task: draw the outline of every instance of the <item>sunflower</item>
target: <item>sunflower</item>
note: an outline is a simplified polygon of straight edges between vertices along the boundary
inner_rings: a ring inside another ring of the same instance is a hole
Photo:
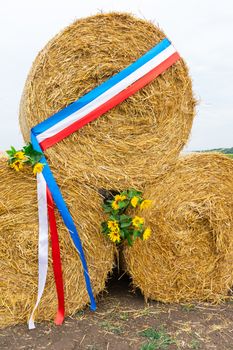
[[[112,230],[108,235],[111,241],[115,243],[115,242],[119,243],[121,239],[120,234],[118,231]]]
[[[136,196],[134,196],[131,200],[131,205],[135,208],[137,205],[139,201],[139,198]]]
[[[23,151],[19,151],[15,153],[14,157],[18,159],[16,160],[25,160],[26,158],[25,153]]]
[[[38,173],[42,172],[44,165],[41,163],[36,163],[33,168],[33,174],[36,175]]]
[[[115,220],[111,220],[107,222],[108,228],[112,230],[119,230],[119,226],[117,221]]]
[[[115,201],[113,201],[111,205],[114,210],[118,210],[119,208],[119,206],[117,202]]]
[[[135,216],[132,221],[133,226],[137,228],[138,228],[142,225],[144,224],[144,219],[138,216]]]
[[[10,164],[10,167],[17,171],[17,172],[23,169],[23,163],[19,160],[18,160],[14,161],[14,162]]]

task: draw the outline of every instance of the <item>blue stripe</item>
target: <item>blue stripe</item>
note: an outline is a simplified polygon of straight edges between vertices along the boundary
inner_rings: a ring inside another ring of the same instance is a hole
[[[84,253],[79,235],[71,215],[62,196],[61,192],[51,171],[45,157],[41,158],[41,162],[45,164],[43,171],[43,174],[46,181],[48,187],[52,195],[53,199],[68,230],[75,246],[79,254],[82,263],[86,285],[90,300],[90,307],[92,311],[96,310],[96,304],[91,285],[90,277],[88,271],[88,269]],[[34,149],[39,152],[43,153],[39,144],[33,132],[31,132],[31,141]]]
[[[152,59],[169,46],[171,45],[171,42],[166,38],[154,47],[132,64],[117,74],[110,78],[100,85],[79,99],[63,109],[41,123],[36,126],[32,129],[34,135],[38,135],[53,126],[59,122],[77,111],[95,99],[122,80],[139,68]]]

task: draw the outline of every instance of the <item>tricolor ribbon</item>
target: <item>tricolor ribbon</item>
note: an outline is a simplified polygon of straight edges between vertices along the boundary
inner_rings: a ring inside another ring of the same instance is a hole
[[[169,40],[166,38],[132,64],[97,87],[76,101],[36,126],[31,131],[31,141],[34,149],[40,152],[44,151],[55,144],[105,113],[145,86],[166,70],[177,61],[180,57]],[[58,299],[58,310],[56,320],[56,324],[61,324],[64,318],[64,295],[59,247],[59,242],[57,232],[53,201],[54,201],[68,230],[81,259],[86,285],[90,300],[90,306],[92,310],[96,310],[96,306],[87,265],[80,238],[74,222],[51,171],[45,157],[40,161],[45,164],[42,174],[38,174],[37,179],[39,218],[39,247],[38,252],[39,258],[38,293],[36,304],[29,321],[29,328],[34,328],[33,316],[44,290],[48,266],[48,215],[50,223],[53,263]]]

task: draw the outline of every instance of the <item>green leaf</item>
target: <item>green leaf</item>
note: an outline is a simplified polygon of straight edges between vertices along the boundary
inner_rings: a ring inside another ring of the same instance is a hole
[[[107,222],[106,221],[101,223],[102,229],[102,233],[107,234],[109,233],[109,229],[107,225]]]
[[[121,239],[125,239],[126,235],[124,230],[120,230],[120,236],[123,238]]]
[[[112,210],[112,214],[114,215],[118,215],[119,213],[119,209],[114,210],[113,208]]]
[[[23,147],[23,150],[26,155],[30,155],[32,152],[33,151],[34,151],[33,147],[31,143],[28,143],[27,145]]]
[[[111,220],[118,221],[119,220],[119,216],[117,214],[113,214],[109,216],[110,221]]]
[[[110,199],[112,200],[107,200],[106,203],[111,206],[111,205],[114,200]]]
[[[129,222],[121,222],[120,225],[121,228],[129,227],[131,225],[131,221]]]
[[[141,231],[137,230],[134,230],[133,232],[133,236],[134,240],[141,235]]]
[[[9,160],[10,165],[11,164],[15,162],[16,158],[14,157],[10,157]]]
[[[11,149],[6,151],[7,154],[12,158],[13,158],[16,152],[17,152],[15,148],[12,146],[11,145]]]
[[[128,196],[128,191],[126,190],[122,192],[119,194],[122,195]]]
[[[111,208],[111,204],[106,202],[104,203],[103,204],[104,207],[108,207]]]
[[[130,220],[131,222],[131,217],[127,215],[123,214],[121,215],[120,216],[120,221],[125,221]]]
[[[34,165],[40,161],[43,156],[43,153],[37,151],[33,149],[33,147],[31,143],[27,144],[27,145],[23,147],[23,150],[26,156],[28,157],[31,164]]]
[[[7,150],[6,153],[10,156],[12,156],[12,151],[11,150]]]
[[[33,153],[32,155],[31,153],[30,159],[33,166],[41,160],[42,156],[39,152],[39,154]]]
[[[118,202],[119,209],[122,209],[126,207],[127,206],[127,202],[123,201],[119,201],[121,202]]]
[[[142,192],[138,191],[134,189],[129,189],[129,190],[128,194],[130,198],[134,198],[132,197],[136,196],[138,197],[142,195]]]
[[[127,239],[129,246],[132,246],[133,243],[131,238],[129,234],[127,237]]]
[[[109,213],[113,210],[107,206],[102,207],[104,208],[104,212],[107,213]]]

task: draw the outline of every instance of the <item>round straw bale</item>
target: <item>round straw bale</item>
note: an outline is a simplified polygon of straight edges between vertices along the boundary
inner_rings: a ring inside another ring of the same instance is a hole
[[[167,164],[175,159],[187,141],[193,121],[195,102],[192,91],[192,86],[186,65],[181,59],[147,86],[104,115],[46,151],[46,155],[50,161],[54,160],[54,166],[62,168],[66,164],[67,168],[81,181],[89,181],[94,185],[105,188],[122,189],[141,186],[166,171]],[[20,115],[20,124],[25,140],[29,140],[31,128],[71,103],[132,63],[165,38],[165,34],[153,24],[125,13],[108,13],[77,20],[50,41],[37,57],[32,67],[26,83],[21,102]]]
[[[38,268],[38,226],[36,181],[30,173],[16,173],[8,167],[6,160],[0,160],[0,279],[0,327],[25,322],[29,317],[36,300],[37,292]],[[81,184],[82,189],[80,192],[80,184],[67,176],[66,178],[60,177],[59,182],[65,198],[78,229],[85,253],[92,285],[95,296],[104,289],[108,274],[113,267],[114,255],[114,247],[100,234],[101,213],[96,204],[101,201],[97,193],[88,186]],[[85,307],[89,300],[85,285],[82,266],[77,252],[72,244],[68,233],[61,221],[60,216],[57,214],[65,293],[66,315],[70,315]],[[52,320],[56,314],[57,300],[50,253],[49,258],[49,268],[45,291],[35,320]]]
[[[227,297],[227,293],[233,284],[233,175],[233,161],[225,156],[218,154],[209,153],[189,155],[178,160],[176,165],[164,178],[162,182],[155,184],[145,192],[144,196],[153,200],[153,206],[141,213],[152,230],[152,236],[146,241],[137,240],[132,247],[125,247],[123,254],[127,270],[132,277],[133,286],[140,288],[146,299],[152,299],[164,302],[195,301],[193,300],[219,302]]]

